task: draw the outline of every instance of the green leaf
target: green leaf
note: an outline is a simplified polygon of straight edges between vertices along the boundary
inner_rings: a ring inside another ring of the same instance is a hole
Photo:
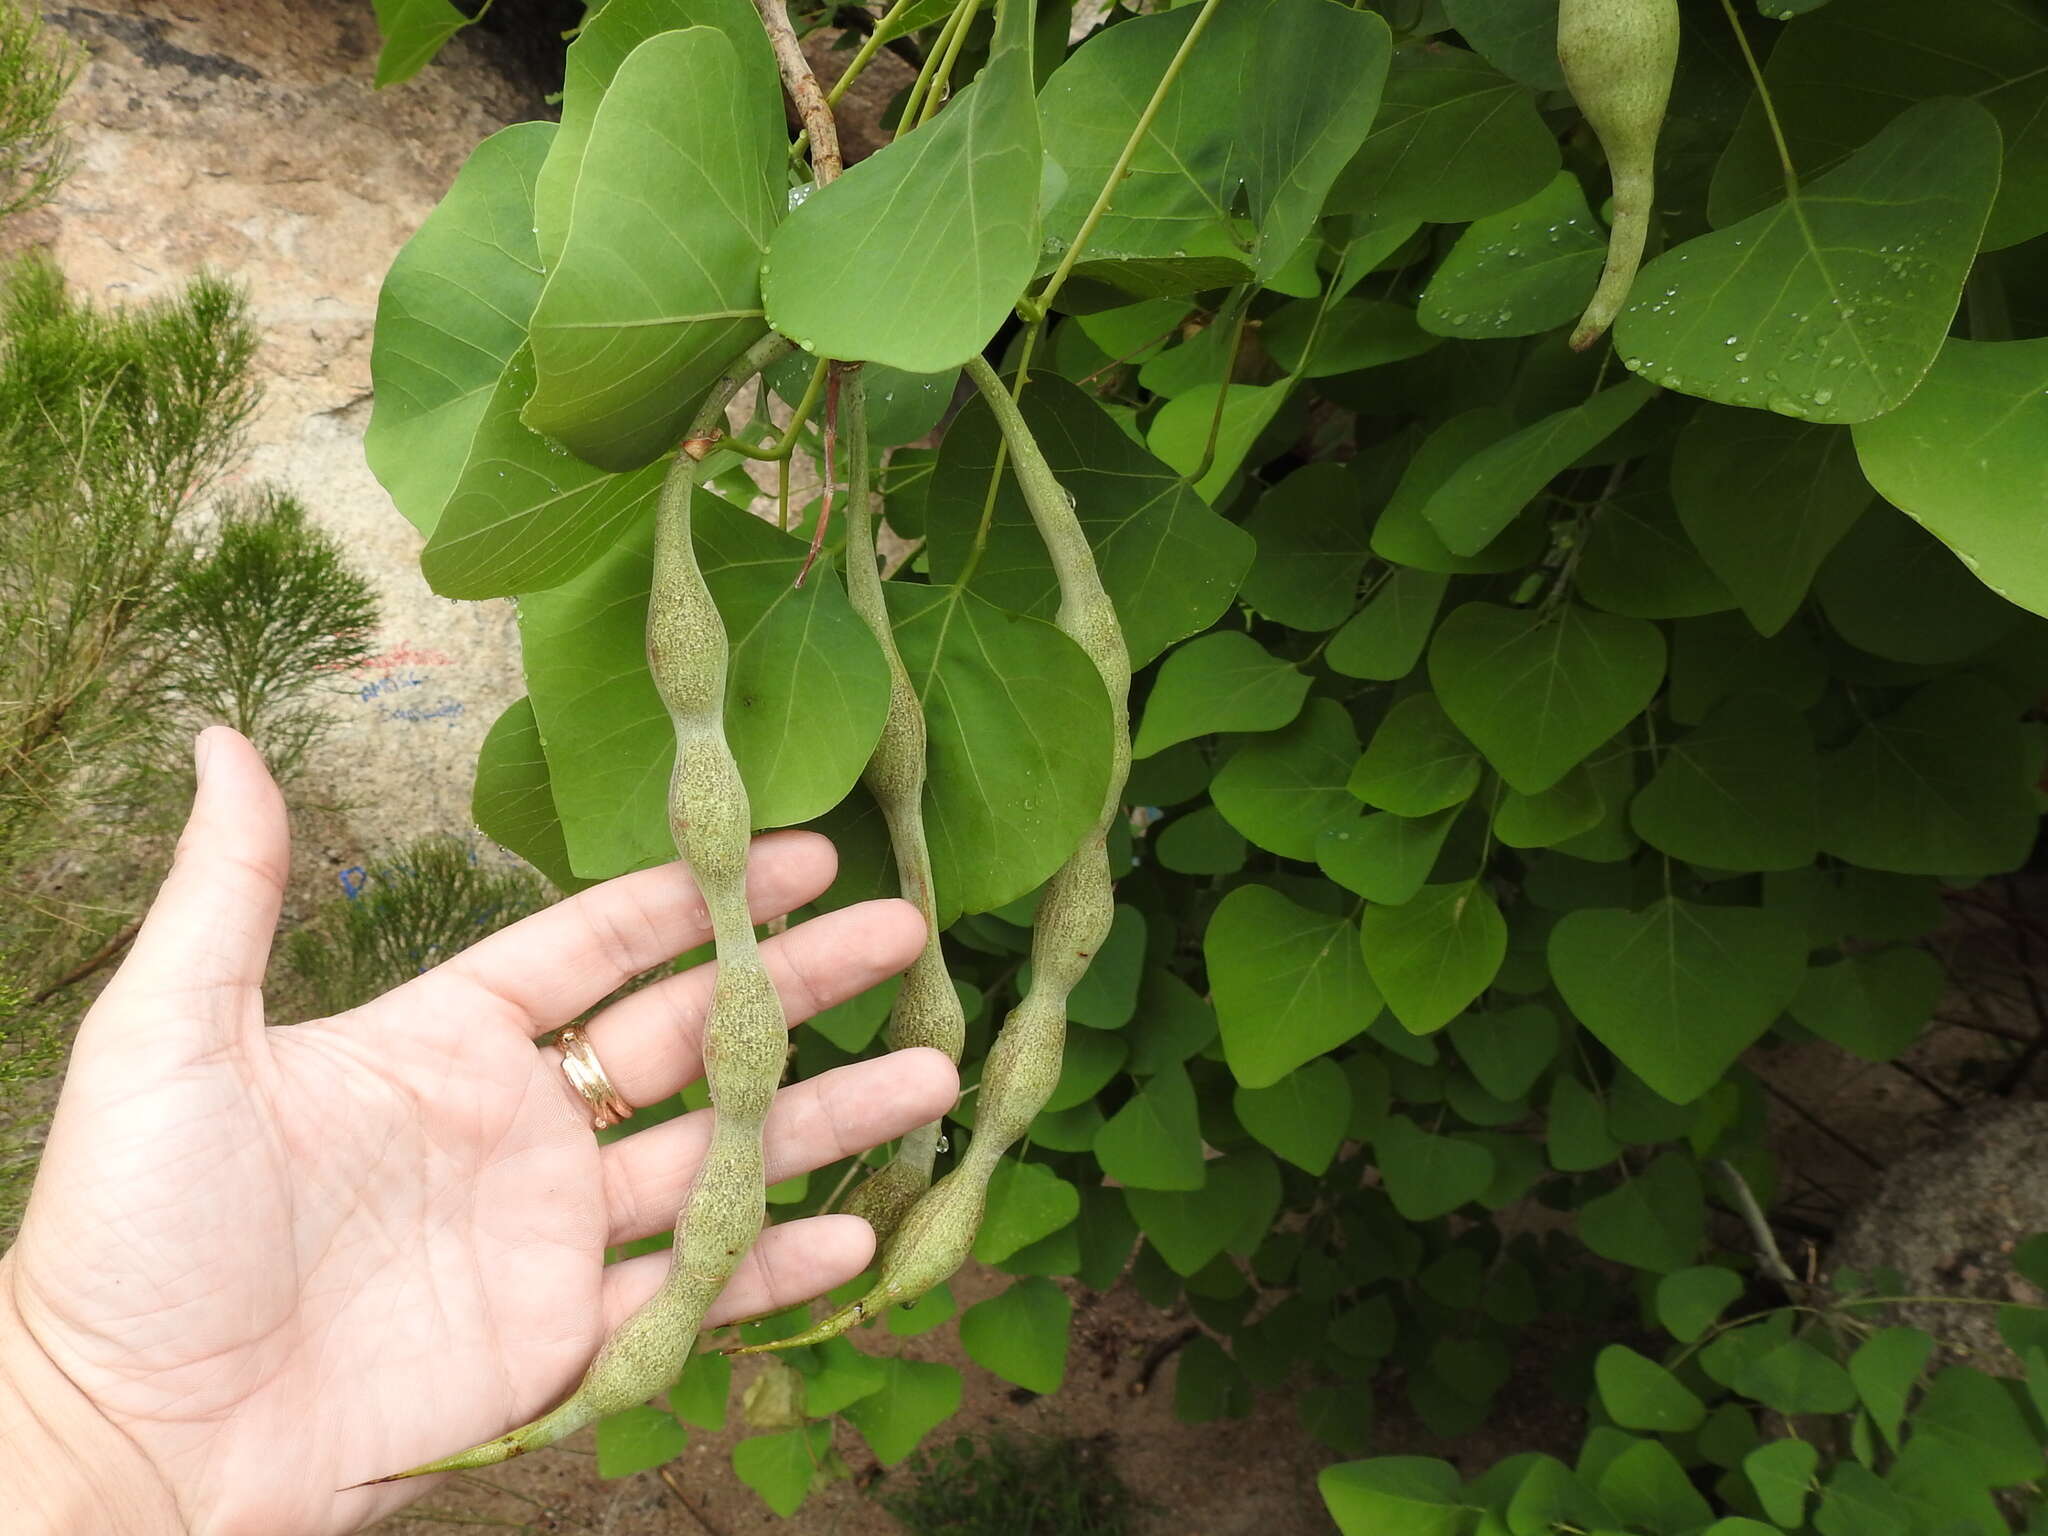
[[[1125,258],[1236,257],[1263,279],[1276,274],[1308,235],[1332,181],[1365,137],[1377,106],[1392,43],[1380,17],[1318,0],[1224,0],[1171,86],[1089,246],[1091,256]],[[1074,239],[1197,13],[1184,9],[1144,16],[1098,31],[1049,77],[1041,96],[1047,155],[1068,174],[1045,219],[1048,238],[1059,251]],[[1262,89],[1259,83],[1285,80],[1288,91]]]
[[[1444,11],[1455,30],[1495,67],[1538,92],[1564,90],[1564,78],[1556,56],[1557,0],[1445,0]]]
[[[806,1372],[803,1409],[810,1418],[826,1418],[839,1414],[849,1405],[881,1389],[886,1380],[886,1367],[882,1358],[863,1353],[842,1337],[814,1347],[819,1364],[818,1370]]]
[[[657,468],[618,478],[568,457],[519,420],[534,387],[534,364],[525,332],[543,283],[532,225],[534,186],[554,130],[547,124],[521,124],[490,137],[472,154],[450,191],[396,258],[381,290],[372,356],[375,402],[364,446],[367,460],[404,515],[430,539],[421,561],[428,583],[445,596],[480,598],[547,589],[573,577],[648,508],[662,472]]]
[[[1863,422],[1899,406],[1923,378],[1942,345],[1999,180],[1999,136],[1996,121],[1975,103],[1947,98],[1911,107],[1848,159],[1789,199],[1732,226],[1692,239],[1645,265],[1614,331],[1626,366],[1663,386],[1715,401],[1830,422]]]
[[[1127,1069],[1135,1076],[1148,1076],[1184,1061],[1216,1039],[1218,1026],[1213,1008],[1178,977],[1165,970],[1150,970],[1141,981],[1138,1005],[1126,1034],[1132,1049]]]
[[[542,265],[551,268],[558,262],[571,220],[571,205],[596,113],[620,66],[641,43],[658,34],[692,26],[709,26],[721,31],[740,53],[766,52],[766,42],[757,12],[743,0],[608,0],[600,7],[589,8],[566,53],[560,127],[535,186],[536,220]]]
[[[1077,386],[1050,374],[1035,374],[1019,405],[1055,476],[1069,493],[1094,553],[1105,590],[1115,604],[1133,666],[1142,666],[1172,643],[1205,628],[1226,610],[1254,555],[1252,536],[1214,513],[1188,482],[1132,440],[1098,402]],[[989,490],[1003,446],[992,415],[978,395],[947,428],[927,500],[929,569],[935,582],[956,582],[972,566],[971,588],[1000,607],[1050,620],[1058,607],[1058,586],[1045,548],[1012,473],[1001,474],[991,510]]]
[[[792,585],[805,557],[805,544],[701,491],[693,500],[693,534],[701,567],[734,645],[727,675],[725,728],[748,792],[753,823],[765,827],[804,822],[835,806],[857,779],[878,737],[887,707],[887,673],[879,649],[835,580]],[[528,687],[542,736],[559,745],[548,762],[572,867],[596,879],[675,858],[666,810],[674,731],[646,668],[645,631],[654,531],[646,526],[562,587],[525,598],[519,614]]]
[[[1545,126],[1529,93],[1470,53],[1447,46],[1400,49],[1390,70],[1374,130],[1335,182],[1325,211],[1332,213],[1370,211],[1381,220],[1419,219],[1440,224],[1478,219],[1520,203],[1541,190],[1557,173],[1560,159],[1556,141]]]
[[[1342,465],[1327,462],[1304,465],[1265,493],[1244,526],[1257,543],[1257,553],[1243,584],[1242,600],[1265,617],[1295,629],[1326,631],[1345,621],[1355,604],[1359,579],[1370,556],[1366,514],[1356,499],[1354,481]]]
[[[1181,874],[1209,875],[1230,873],[1244,867],[1247,845],[1243,837],[1225,821],[1212,805],[1205,805],[1171,820],[1155,837],[1155,849],[1161,866]]]
[[[1148,697],[1133,742],[1133,758],[1147,758],[1174,744],[1216,731],[1261,732],[1278,730],[1296,718],[1311,685],[1308,675],[1271,655],[1253,639],[1239,630],[1218,630],[1182,644],[1164,659]]]
[[[1199,1190],[1205,1182],[1202,1138],[1194,1091],[1186,1072],[1178,1064],[1161,1069],[1143,1083],[1129,1101],[1097,1131],[1092,1147],[1105,1176],[1129,1187],[1170,1190]]]
[[[1326,304],[1320,297],[1286,304],[1260,323],[1260,338],[1267,352],[1281,368],[1294,377],[1321,378],[1390,365],[1432,350],[1440,340],[1418,326],[1416,312],[1410,306],[1390,301],[1350,297]]]
[[[1181,1351],[1176,1366],[1174,1405],[1175,1417],[1183,1423],[1198,1424],[1225,1418],[1242,1418],[1249,1415],[1252,1405],[1251,1385],[1242,1367],[1211,1338],[1204,1334],[1195,1338]]]
[[[1059,1078],[1044,1107],[1047,1112],[1060,1113],[1087,1103],[1114,1077],[1127,1058],[1128,1047],[1119,1035],[1094,1027],[1075,1027],[1068,1035]],[[1070,1023],[1079,1026],[1083,1022],[1070,1016]]]
[[[1279,1156],[1319,1177],[1327,1171],[1346,1134],[1352,1111],[1352,1092],[1344,1070],[1326,1056],[1309,1062],[1270,1086],[1259,1088],[1236,1087],[1232,1106],[1240,1124],[1256,1139]]]
[[[1414,1034],[1425,1034],[1442,1027],[1463,1012],[1491,984],[1506,954],[1507,930],[1490,888],[1478,879],[1452,884],[1428,886],[1404,906],[1369,906],[1360,921],[1362,947],[1368,972],[1396,1018]]]
[[[731,1358],[717,1351],[705,1351],[691,1356],[681,1379],[668,1393],[667,1400],[671,1410],[680,1421],[714,1433],[724,1430],[732,1373]]]
[[[1311,699],[1291,726],[1243,743],[1217,773],[1210,787],[1215,807],[1231,825],[1257,846],[1291,859],[1314,860],[1317,836],[1326,828],[1347,821],[1355,814],[1356,804],[1344,786],[1359,751],[1351,716],[1334,699],[1318,698]]]
[[[1696,1428],[1705,1419],[1705,1408],[1700,1398],[1678,1380],[1669,1370],[1623,1344],[1609,1344],[1600,1351],[1593,1365],[1601,1403],[1612,1419],[1624,1428],[1669,1433],[1681,1433]]]
[[[454,34],[471,24],[477,18],[463,13],[447,0],[374,0],[375,15],[382,40],[373,85],[379,89],[409,80],[426,66]]]
[[[860,1433],[883,1466],[893,1466],[905,1459],[929,1431],[953,1415],[959,1408],[962,1395],[962,1375],[957,1369],[940,1363],[909,1360],[899,1356],[888,1359],[883,1387],[849,1406],[844,1415]]]
[[[2005,1383],[1969,1366],[1950,1365],[1936,1374],[1909,1423],[1910,1442],[1939,1452],[1936,1458],[1951,1476],[1998,1488],[2031,1482],[2041,1475],[2045,1463],[2039,1437],[2031,1430]]]
[[[953,1317],[958,1307],[948,1283],[942,1283],[914,1302],[890,1309],[887,1324],[890,1333],[899,1337],[915,1337],[941,1325]]]
[[[2048,613],[2048,559],[2044,559],[2034,522],[2044,471],[2044,441],[2048,441],[2048,340],[1974,342],[1950,339],[1919,389],[1895,412],[1857,427],[1853,442],[1863,472],[1885,499],[1918,521],[2002,597],[2037,613]]]
[[[1546,187],[1521,203],[1473,222],[1441,261],[1420,299],[1417,317],[1423,328],[1438,335],[1476,340],[1539,334],[1576,319],[1593,292],[1605,259],[1606,234],[1589,208],[1577,176],[1561,171]]]
[[[1821,807],[1822,851],[1869,869],[1957,877],[1991,874],[2017,868],[2025,859],[2036,834],[2038,815],[2029,793],[2021,735],[2011,702],[1989,685],[1967,676],[1954,676],[1923,685],[1896,712],[1868,722],[1841,750],[1822,756],[1822,781],[1830,787]]]
[[[1146,433],[1146,445],[1155,456],[1183,476],[1194,480],[1194,491],[1207,501],[1221,497],[1261,436],[1272,425],[1287,402],[1292,380],[1269,385],[1199,384],[1172,399],[1154,415]]]
[[[1007,1159],[1000,1163],[989,1181],[985,1214],[973,1246],[973,1255],[983,1263],[999,1263],[1021,1249],[1056,1232],[1074,1220],[1080,1210],[1080,1191],[1043,1164]]]
[[[1524,1097],[1557,1055],[1560,1040],[1556,1016],[1543,1004],[1524,1004],[1509,1008],[1468,1012],[1450,1024],[1449,1035],[1460,1056],[1483,1088],[1497,1098],[1511,1101]]]
[[[1339,885],[1374,902],[1399,905],[1413,899],[1426,882],[1461,808],[1455,806],[1432,815],[1411,819],[1387,813],[1372,813],[1348,825],[1325,829],[1317,836],[1316,859],[1321,870]]]
[[[587,883],[573,874],[549,782],[549,773],[530,699],[522,698],[507,708],[489,730],[480,750],[471,805],[472,816],[480,831],[534,866],[564,893],[574,893]]]
[[[1655,391],[1633,378],[1606,389],[1580,404],[1551,414],[1484,447],[1449,476],[1426,501],[1422,513],[1452,553],[1470,557],[1485,549],[1544,489],[1554,477],[1602,443],[1647,404]]]
[[[1429,650],[1430,679],[1450,719],[1477,745],[1512,788],[1527,794],[1546,790],[1645,708],[1664,678],[1665,640],[1654,625],[1567,603],[1553,615],[1474,602],[1460,606],[1440,626]]]
[[[765,45],[736,46],[729,34],[711,27],[691,27],[650,37],[619,66],[594,115],[569,200],[569,226],[533,314],[531,327],[537,382],[522,419],[589,462],[611,470],[637,470],[671,449],[722,367],[763,333],[760,260],[781,209],[780,167],[786,152],[777,75]]]
[[[1343,1536],[1458,1536],[1465,1530],[1469,1511],[1461,1500],[1462,1486],[1456,1469],[1446,1462],[1423,1457],[1380,1457],[1325,1467],[1318,1476],[1318,1487],[1331,1514]]]
[[[1423,1131],[1408,1116],[1389,1115],[1373,1137],[1373,1154],[1388,1193],[1400,1215],[1410,1222],[1428,1221],[1451,1212],[1479,1196],[1494,1179],[1494,1159],[1486,1147],[1471,1139]]]
[[[1127,1188],[1122,1192],[1132,1217],[1175,1275],[1193,1275],[1248,1232],[1263,1235],[1278,1211],[1282,1190],[1279,1168],[1264,1151],[1236,1152],[1205,1163],[1205,1183],[1199,1191],[1173,1192]],[[1254,1247],[1256,1239],[1239,1246]]]
[[[2048,230],[2048,84],[2048,29],[2026,0],[1991,0],[1961,8],[1929,8],[1912,0],[1856,0],[1855,5],[1818,11],[1784,30],[1772,47],[1765,78],[1796,166],[1808,178],[1830,171],[1911,104],[1937,97],[1968,97],[1994,114],[2004,138],[2003,175],[1983,239],[1986,250],[2003,248]],[[1762,208],[1783,195],[1776,149],[1759,102],[1752,98],[1714,174],[1707,211],[1721,225]]]
[[[1550,1456],[1528,1455],[1518,1459],[1529,1464],[1505,1511],[1506,1530],[1514,1536],[1548,1536],[1559,1530],[1599,1530],[1612,1524],[1612,1518],[1591,1491],[1586,1481]],[[1496,1472],[1509,1464],[1497,1464]]]
[[[1651,780],[1631,803],[1630,819],[1636,833],[1659,851],[1694,864],[1733,871],[1799,869],[1811,864],[1816,854],[1819,788],[1813,735],[1801,715],[1777,697],[1747,693],[1722,702],[1704,723],[1670,745]]]
[[[1617,1158],[1620,1148],[1609,1133],[1605,1107],[1590,1089],[1567,1073],[1560,1073],[1553,1083],[1546,1115],[1546,1140],[1550,1165],[1563,1172],[1581,1172],[1607,1166]]]
[[[1683,1536],[1714,1518],[1712,1510],[1693,1486],[1679,1462],[1661,1442],[1644,1440],[1635,1442],[1613,1459],[1600,1474],[1595,1485],[1599,1497],[1614,1513],[1619,1524],[1630,1527],[1641,1526],[1658,1536]]]
[[[1991,590],[1929,533],[1908,519],[1880,509],[1859,521],[1836,547],[1820,571],[1814,589],[1824,615],[1838,634],[1864,651],[1896,661],[1940,666],[1979,654],[2016,628],[2027,616]]]
[[[1831,427],[1798,422],[1770,413],[1701,405],[1678,436],[1671,478],[1672,495],[1686,533],[1762,635],[1776,635],[1798,609],[1823,561],[1871,501],[1871,491],[1851,454],[1862,440]]]
[[[1819,1536],[1909,1536],[1916,1529],[1904,1502],[1870,1471],[1852,1461],[1837,1462],[1828,1479],[1812,1525]]]
[[[1057,1391],[1063,1381],[1073,1306],[1063,1291],[1049,1279],[1031,1278],[1016,1282],[997,1295],[968,1309],[961,1317],[959,1328],[962,1349],[978,1364],[1009,1382],[1044,1395]]]
[[[1783,1413],[1845,1413],[1856,1405],[1857,1395],[1850,1377],[1841,1365],[1805,1342],[1794,1339],[1781,1344],[1739,1367],[1730,1384],[1735,1390]]]
[[[627,1477],[671,1461],[682,1453],[688,1442],[687,1432],[671,1413],[644,1405],[629,1408],[598,1420],[595,1433],[598,1476],[608,1479]]]
[[[1365,753],[1351,770],[1346,787],[1352,795],[1377,808],[1413,819],[1460,806],[1477,789],[1482,772],[1479,753],[1452,722],[1436,695],[1422,691],[1405,697],[1392,707],[1374,732]]]
[[[1661,1276],[1654,1297],[1658,1320],[1673,1337],[1684,1343],[1696,1342],[1742,1292],[1744,1282],[1735,1271],[1717,1265],[1688,1267]]]
[[[1581,1022],[1655,1091],[1675,1103],[1689,1103],[1711,1088],[1744,1050],[1765,1032],[1797,991],[1804,977],[1805,934],[1771,910],[1707,906],[1665,896],[1640,912],[1586,908],[1565,914],[1552,931],[1547,950],[1558,991]]]
[[[1436,491],[1472,457],[1514,430],[1515,420],[1500,406],[1489,405],[1461,412],[1434,430],[1408,461],[1396,489],[1372,529],[1372,548],[1379,557],[1400,566],[1441,574],[1487,573],[1517,568],[1540,552],[1545,538],[1541,522],[1526,518],[1519,521],[1482,555],[1468,557],[1452,553],[1422,512]]]
[[[1602,799],[1600,782],[1586,764],[1574,768],[1548,789],[1532,796],[1509,790],[1503,792],[1493,818],[1493,835],[1504,845],[1517,848],[1539,848],[1560,844],[1597,829],[1609,812]]]
[[[1705,1202],[1698,1175],[1691,1163],[1678,1153],[1668,1152],[1608,1194],[1590,1200],[1579,1212],[1579,1233],[1590,1249],[1600,1257],[1662,1275],[1689,1265],[1705,1238]]]
[[[1204,936],[1204,954],[1227,1062],[1240,1085],[1267,1088],[1298,1067],[1362,1032],[1381,1009],[1381,1000],[1368,975],[1353,925],[1341,918],[1301,907],[1267,886],[1245,885],[1232,890],[1217,906]]]
[[[1057,869],[1100,815],[1109,754],[1109,709],[1099,674],[1078,645],[1047,623],[1010,614],[956,588],[912,586],[891,582],[885,588],[899,650],[924,707],[929,742],[925,816],[940,911],[990,911],[1037,887]],[[809,722],[788,740],[792,749],[809,744]]]
[[[1033,92],[1029,0],[999,0],[988,64],[934,119],[903,134],[800,203],[773,235],[760,276],[769,319],[774,328],[822,357],[881,362],[911,372],[935,372],[961,365],[986,345],[1029,281],[1039,246],[1040,128]],[[843,284],[850,271],[865,275],[860,302],[847,303]]]
[[[1833,964],[1811,968],[1789,1007],[1793,1017],[1804,1027],[1864,1059],[1875,1062],[1891,1061],[1918,1040],[1931,1018],[1947,984],[1944,969],[1936,957],[1918,948],[1902,947],[1846,956]]]
[[[1788,1529],[1797,1529],[1804,1521],[1807,1498],[1817,1489],[1816,1472],[1820,1455],[1816,1447],[1803,1440],[1786,1439],[1767,1442],[1745,1456],[1742,1466],[1765,1512],[1775,1523]]]
[[[1897,1326],[1883,1329],[1863,1341],[1849,1359],[1847,1370],[1858,1394],[1884,1440],[1896,1451],[1900,1443],[1900,1431],[1909,1403],[1935,1346],[1931,1336],[1916,1328]]]
[[[832,1425],[823,1420],[778,1434],[753,1436],[736,1442],[730,1455],[735,1472],[777,1515],[787,1519],[800,1507],[808,1493],[814,1476],[831,1449]]]
[[[1407,676],[1416,666],[1434,624],[1447,584],[1447,577],[1437,572],[1394,567],[1378,580],[1361,609],[1331,638],[1323,658],[1332,671],[1353,677],[1390,681]]]

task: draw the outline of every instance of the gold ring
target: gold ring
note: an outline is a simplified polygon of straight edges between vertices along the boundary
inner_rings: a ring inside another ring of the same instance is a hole
[[[582,1028],[570,1025],[559,1032],[555,1040],[563,1053],[562,1068],[569,1082],[591,1107],[593,1129],[600,1131],[629,1118],[635,1111],[609,1080]]]

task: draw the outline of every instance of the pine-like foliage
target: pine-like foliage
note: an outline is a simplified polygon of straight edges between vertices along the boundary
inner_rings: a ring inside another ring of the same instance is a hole
[[[430,837],[397,848],[368,867],[350,886],[346,897],[332,900],[287,939],[283,952],[289,968],[307,988],[309,1005],[317,1013],[334,1014],[355,1007],[446,960],[492,932],[546,905],[550,895],[537,876],[521,866],[485,867],[469,844],[452,837]]]
[[[69,159],[53,115],[79,68],[76,52],[48,34],[33,6],[18,0],[0,0],[0,218],[28,209],[48,199],[69,171]]]

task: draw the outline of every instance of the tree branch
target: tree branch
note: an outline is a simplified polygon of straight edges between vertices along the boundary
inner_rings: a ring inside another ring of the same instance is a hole
[[[782,0],[755,0],[785,87],[806,129],[815,184],[821,188],[841,174],[842,160],[834,118],[824,92],[803,53]]]

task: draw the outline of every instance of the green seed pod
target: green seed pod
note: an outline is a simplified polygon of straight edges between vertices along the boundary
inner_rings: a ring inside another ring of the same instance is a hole
[[[1061,595],[1056,625],[1078,643],[1096,667],[1112,705],[1112,760],[1101,813],[1079,846],[1048,883],[1033,927],[1031,987],[1007,1019],[984,1067],[974,1135],[959,1166],[914,1202],[883,1250],[878,1281],[865,1297],[802,1333],[743,1353],[815,1343],[836,1336],[890,1305],[913,1302],[954,1272],[972,1248],[993,1170],[1044,1107],[1059,1079],[1065,1038],[1067,999],[1110,932],[1115,902],[1106,850],[1108,833],[1121,805],[1130,760],[1128,651],[1069,495],[1059,486],[1008,391],[983,359],[974,357],[965,367],[997,418],[1033,519],[1055,568]]]
[[[1606,262],[1597,289],[1569,342],[1575,350],[1584,350],[1605,333],[1623,307],[1641,260],[1653,204],[1656,147],[1675,72],[1680,31],[1677,0],[1560,0],[1556,49],[1568,89],[1600,142],[1611,169],[1614,211]]]
[[[490,1441],[377,1481],[489,1466],[552,1443],[597,1419],[645,1402],[680,1378],[708,1312],[766,1221],[763,1127],[787,1057],[787,1027],[779,998],[758,951],[744,888],[751,819],[745,788],[723,733],[723,707],[729,649],[724,627],[698,566],[689,521],[699,463],[688,451],[678,452],[660,497],[648,624],[649,660],[656,686],[672,718],[678,748],[668,810],[676,846],[690,865],[711,919],[719,967],[705,1031],[704,1061],[714,1116],[711,1144],[678,1218],[670,1269],[661,1289],[609,1336],[572,1395],[549,1413]],[[757,345],[715,388],[692,436],[713,430],[734,390],[787,347],[778,340]]]
[[[922,807],[926,768],[926,731],[921,702],[896,646],[888,616],[874,546],[863,374],[851,367],[840,375],[839,435],[848,465],[846,572],[850,602],[881,646],[891,676],[890,706],[884,729],[863,777],[888,826],[901,894],[916,905],[926,924],[924,948],[903,979],[891,1011],[887,1039],[892,1051],[921,1046],[942,1050],[957,1065],[965,1043],[965,1023],[961,1003],[944,965]],[[855,1190],[845,1209],[871,1222],[879,1241],[886,1241],[931,1181],[941,1127],[935,1122],[905,1136],[894,1159]]]

